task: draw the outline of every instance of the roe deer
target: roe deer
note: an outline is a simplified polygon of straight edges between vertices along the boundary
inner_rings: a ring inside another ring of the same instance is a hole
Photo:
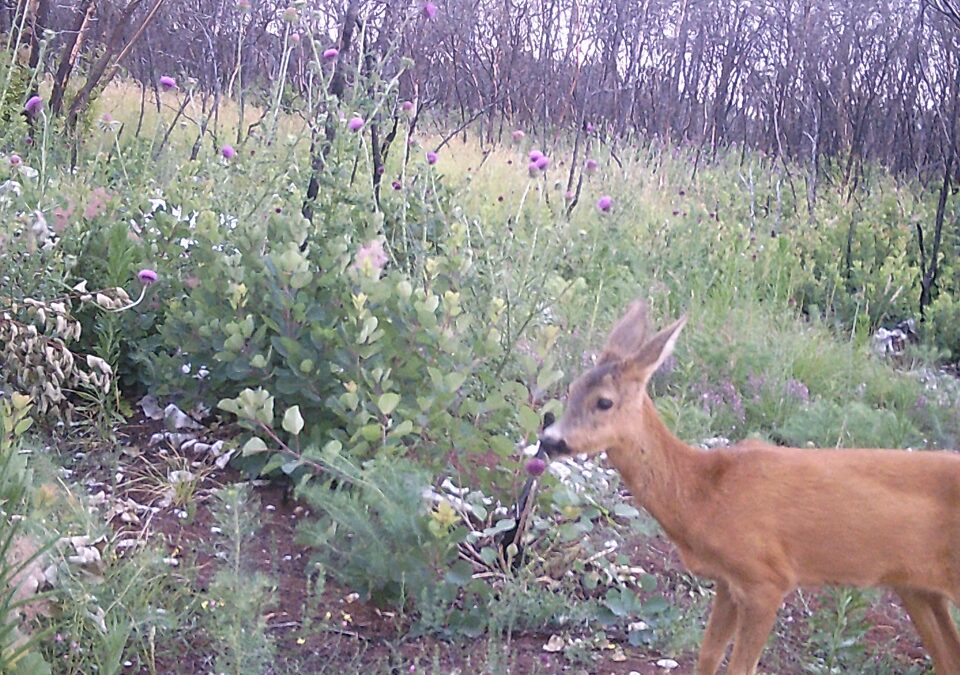
[[[824,450],[781,448],[751,439],[726,449],[702,450],[687,445],[666,429],[646,391],[648,380],[672,351],[686,318],[648,338],[645,303],[637,300],[613,328],[595,366],[572,383],[564,415],[541,433],[540,444],[549,456],[605,452],[638,503],[656,519],[677,548],[685,565],[694,573],[715,581],[716,595],[699,652],[698,673],[715,674],[732,637],[733,645],[727,672],[732,675],[753,675],[783,598],[798,586],[841,585],[890,587],[900,596],[939,674],[960,674],[960,637],[949,613],[949,602],[960,601],[960,456],[946,453],[864,449]]]

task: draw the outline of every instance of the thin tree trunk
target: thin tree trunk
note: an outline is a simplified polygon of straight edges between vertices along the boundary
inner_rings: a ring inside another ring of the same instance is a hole
[[[302,213],[306,219],[312,220],[314,204],[319,193],[319,178],[325,168],[326,160],[336,136],[337,117],[328,109],[325,124],[323,140],[318,142],[315,131],[311,144],[311,174],[305,199],[302,208]],[[359,0],[350,0],[345,15],[339,43],[339,50],[342,57],[337,59],[330,85],[330,93],[334,95],[338,101],[342,100],[346,84],[345,74],[346,64],[345,54],[350,48],[359,11]]]
[[[71,75],[90,28],[96,9],[96,4],[94,0],[81,0],[78,17],[74,28],[67,31],[60,64],[55,75],[50,102],[51,111],[53,115],[59,115],[62,110],[64,94]]]

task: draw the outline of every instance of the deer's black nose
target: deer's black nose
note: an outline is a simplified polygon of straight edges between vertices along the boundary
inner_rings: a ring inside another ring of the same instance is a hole
[[[548,456],[555,456],[569,453],[569,448],[563,439],[555,440],[541,436],[539,440],[540,444],[540,449]]]

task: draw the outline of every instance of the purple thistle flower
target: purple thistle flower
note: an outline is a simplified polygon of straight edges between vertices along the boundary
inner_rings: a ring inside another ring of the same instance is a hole
[[[139,281],[145,285],[149,285],[156,282],[158,279],[157,273],[153,270],[148,268],[144,268],[139,271],[138,276]]]
[[[298,10],[294,7],[290,6],[285,9],[282,15],[283,21],[290,23],[296,23],[299,19],[299,14]]]
[[[548,168],[549,164],[549,159],[546,155],[542,155],[535,160],[536,166],[539,170],[544,171]]]
[[[594,159],[591,158],[586,160],[584,167],[585,172],[589,175],[593,174],[597,171],[598,167],[598,162]]]
[[[543,153],[540,151],[535,149],[528,152],[528,157],[531,162],[535,162],[541,157],[543,157]]]
[[[543,459],[535,457],[526,462],[525,469],[528,474],[532,476],[539,476],[543,474],[547,465]]]
[[[402,185],[400,181],[398,180],[394,180],[391,185],[393,189],[398,191],[402,189]]]
[[[159,83],[161,87],[164,91],[168,91],[177,88],[177,84],[176,79],[170,76],[164,75],[159,78]]]
[[[235,158],[236,152],[232,145],[227,144],[223,146],[221,150],[221,154],[225,159],[229,160]]]
[[[425,18],[429,20],[434,20],[438,12],[438,8],[436,4],[432,2],[426,2],[422,8],[422,13]]]
[[[20,155],[14,153],[9,156],[9,163],[11,167],[15,168],[19,167],[22,163],[22,159]]]
[[[433,165],[438,161],[438,156],[436,152],[432,151],[428,151],[426,154],[426,159],[428,164]]]
[[[33,117],[37,115],[43,108],[43,99],[38,95],[34,95],[28,99],[25,105],[24,110],[28,116]]]
[[[575,193],[571,190],[567,190],[564,195],[565,200],[569,202],[572,202],[575,197]]]
[[[327,49],[323,52],[323,56],[324,60],[329,61],[336,60],[339,54],[339,49],[331,47]]]
[[[608,213],[611,209],[613,205],[613,199],[608,195],[602,195],[597,202],[597,207],[601,212]]]
[[[528,172],[531,177],[536,177],[539,173],[539,169],[536,161],[531,161],[528,165]]]
[[[347,125],[350,131],[354,132],[358,132],[364,126],[365,122],[363,118],[358,116],[354,116],[348,121]]]
[[[512,138],[513,142],[518,144],[522,142],[525,137],[525,133],[521,130],[517,129],[512,132]]]

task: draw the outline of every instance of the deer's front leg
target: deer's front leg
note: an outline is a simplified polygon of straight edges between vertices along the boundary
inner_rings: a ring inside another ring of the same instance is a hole
[[[776,619],[777,612],[787,591],[771,585],[745,587],[743,594],[735,598],[737,609],[737,624],[735,633],[733,650],[728,668],[728,675],[754,675],[767,639]]]
[[[712,675],[716,673],[737,624],[737,610],[727,583],[719,579],[716,583],[716,595],[701,645],[697,669],[698,675]]]

